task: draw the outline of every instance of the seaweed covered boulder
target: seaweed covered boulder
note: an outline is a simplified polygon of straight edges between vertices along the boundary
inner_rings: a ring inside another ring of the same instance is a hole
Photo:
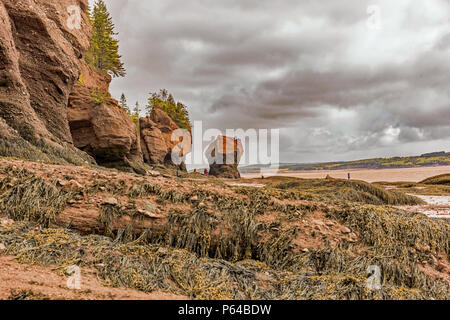
[[[206,154],[210,167],[210,175],[223,178],[240,178],[240,174],[238,168],[239,163],[244,151],[242,143],[240,139],[232,138],[224,136],[219,136],[207,149]]]
[[[144,161],[149,164],[154,165],[174,166],[175,165],[172,160],[172,152],[175,152],[182,160],[186,154],[190,152],[192,147],[190,133],[186,131],[180,135],[180,140],[172,139],[174,132],[180,129],[177,124],[173,121],[167,113],[158,108],[154,108],[149,116],[140,119],[140,127],[141,145]],[[184,169],[183,163],[179,166]]]
[[[88,49],[91,29],[86,13],[87,5],[87,0],[64,0],[60,1],[42,0],[1,0],[0,5],[0,118],[4,119],[2,127],[8,126],[9,138],[5,137],[10,143],[8,150],[16,150],[20,152],[19,142],[25,146],[28,142],[36,146],[49,145],[57,150],[72,144],[72,139],[66,114],[68,96],[79,76],[83,53]],[[73,28],[68,22],[71,14],[67,9],[72,6],[78,6],[80,15],[80,28]]]

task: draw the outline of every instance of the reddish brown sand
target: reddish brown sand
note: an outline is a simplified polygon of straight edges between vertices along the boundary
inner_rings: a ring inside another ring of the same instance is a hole
[[[441,166],[437,167],[423,167],[411,168],[389,169],[370,170],[366,169],[342,170],[329,170],[307,171],[280,172],[276,176],[294,177],[306,179],[311,179],[324,178],[328,175],[335,178],[347,179],[349,172],[351,175],[351,179],[357,180],[361,180],[372,183],[373,182],[379,182],[383,181],[388,182],[419,182],[427,178],[443,174],[450,173],[450,166]],[[254,173],[241,175],[244,178],[258,178],[262,175]],[[264,175],[267,177],[270,175]]]
[[[67,278],[59,275],[49,267],[28,265],[17,263],[13,257],[4,256],[0,256],[0,300],[4,300],[9,298],[13,292],[18,293],[22,291],[32,291],[36,299],[67,300],[162,300],[187,299],[187,297],[172,295],[174,294],[160,292],[146,293],[131,289],[123,288],[112,288],[103,285],[97,277],[94,270],[82,269],[81,290],[72,290],[67,287]]]

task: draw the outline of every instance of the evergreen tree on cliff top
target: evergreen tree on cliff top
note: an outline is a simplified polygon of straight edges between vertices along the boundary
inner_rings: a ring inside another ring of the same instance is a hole
[[[89,13],[90,21],[93,28],[93,32],[90,44],[90,48],[86,56],[86,61],[90,64],[106,72],[115,77],[121,77],[125,76],[126,72],[119,53],[119,47],[118,40],[113,37],[117,35],[114,30],[114,25],[106,6],[103,0],[97,0],[93,8]]]
[[[137,101],[134,108],[134,112],[130,115],[130,117],[135,124],[137,128],[138,135],[140,138],[140,124],[139,120],[140,116],[140,107],[138,102]]]
[[[139,119],[140,113],[140,108],[138,100],[135,105],[134,111],[134,115],[136,115]]]
[[[129,116],[131,113],[131,112],[128,106],[125,94],[123,92],[120,98],[119,104],[127,113]]]
[[[173,96],[169,94],[167,90],[163,89],[158,93],[152,93],[148,101],[146,108],[148,113],[152,113],[151,112],[153,108],[159,108],[166,112],[177,125],[181,128],[189,130],[191,129],[191,125],[187,108],[184,104],[180,102],[176,102]]]

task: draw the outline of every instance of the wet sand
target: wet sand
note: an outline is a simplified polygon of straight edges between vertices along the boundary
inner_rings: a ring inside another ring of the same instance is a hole
[[[414,212],[419,212],[424,214],[431,218],[450,219],[450,196],[431,196],[419,195],[411,194],[420,198],[426,202],[427,202],[427,205],[421,206],[404,206],[398,207],[401,209]]]
[[[409,168],[381,169],[377,170],[371,169],[336,170],[299,171],[285,172],[280,172],[275,176],[294,177],[308,179],[324,178],[328,175],[334,178],[346,179],[349,172],[351,175],[351,179],[358,180],[362,180],[370,183],[383,181],[386,182],[419,182],[427,178],[443,174],[450,174],[450,166],[440,166],[436,167],[421,167]],[[248,174],[242,174],[242,177],[247,179],[254,178],[258,178],[262,175],[255,173]],[[267,174],[264,176],[268,177],[271,176]]]

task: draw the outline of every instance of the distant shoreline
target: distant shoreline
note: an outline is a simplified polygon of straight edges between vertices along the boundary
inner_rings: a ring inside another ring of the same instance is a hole
[[[283,171],[271,176],[290,177],[308,179],[320,179],[324,178],[328,175],[334,178],[347,179],[350,172],[352,180],[361,180],[372,183],[375,182],[419,182],[427,178],[447,173],[450,173],[450,165],[447,166],[420,166],[404,168],[395,168],[375,169],[361,168],[325,170],[309,170]],[[247,172],[245,171],[240,173],[244,179],[249,179],[260,178],[260,171],[252,172]]]
[[[415,166],[411,166],[377,167],[354,167],[342,168],[342,167],[335,169],[332,168],[328,169],[304,168],[306,169],[280,169],[279,171],[282,173],[312,172],[325,171],[338,171],[345,170],[349,171],[368,170],[378,170],[401,169],[425,168],[435,168],[450,167],[450,163],[449,165],[426,165],[421,166],[419,165]],[[250,170],[246,169],[240,170],[241,174],[246,174],[259,173],[261,169],[265,168],[261,168],[259,169],[252,169]]]
[[[443,152],[437,152],[425,154],[418,156],[401,157],[381,158],[364,159],[351,161],[340,161],[316,163],[279,163],[280,170],[295,172],[330,170],[374,170],[397,169],[416,168],[433,167],[450,166],[450,153]],[[250,166],[248,166],[239,168],[241,172],[248,174],[258,172],[260,171],[259,165]]]

